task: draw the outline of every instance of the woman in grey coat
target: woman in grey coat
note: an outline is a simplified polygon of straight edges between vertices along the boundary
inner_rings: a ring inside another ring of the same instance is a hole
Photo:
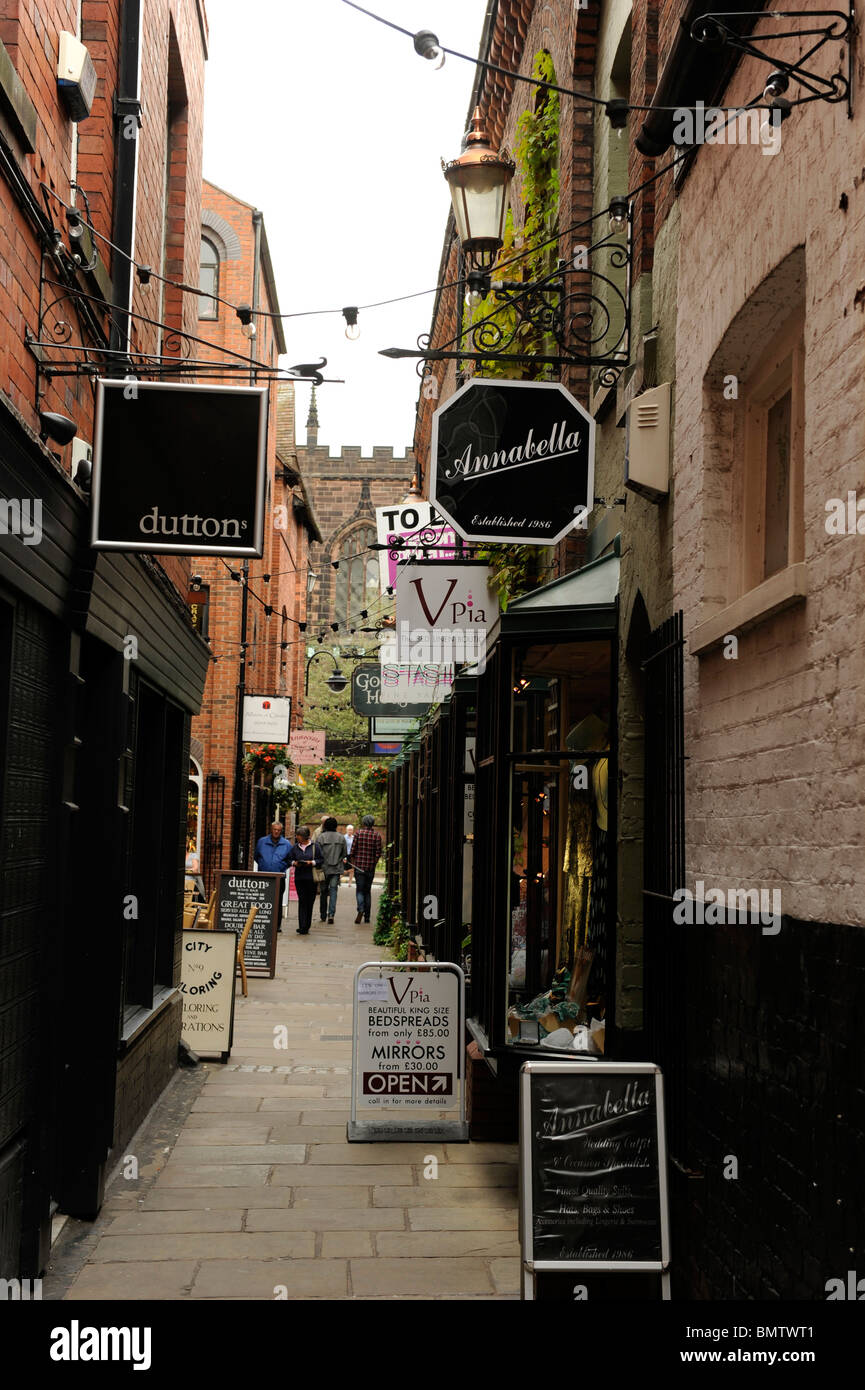
[[[325,820],[323,829],[317,839],[317,846],[321,853],[323,870],[325,874],[325,883],[328,909],[327,922],[333,924],[340,881],[343,872],[347,849],[345,837],[337,831],[336,818],[330,817]],[[323,905],[325,895],[323,891],[321,900]]]

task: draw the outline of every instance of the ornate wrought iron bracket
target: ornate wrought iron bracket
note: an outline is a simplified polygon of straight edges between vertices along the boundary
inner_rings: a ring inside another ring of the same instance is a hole
[[[452,338],[434,347],[429,334],[420,335],[414,349],[386,348],[380,354],[393,359],[418,358],[420,373],[428,362],[448,360],[474,362],[477,370],[486,362],[553,367],[576,366],[600,368],[600,385],[614,385],[630,357],[630,307],[632,248],[630,208],[625,240],[612,232],[589,246],[575,246],[572,264],[561,260],[550,276],[531,282],[496,278],[496,272],[469,271],[468,287],[493,299],[495,307]]]
[[[247,377],[254,371],[258,379],[301,380],[318,386],[332,380],[321,375],[328,359],[294,365],[287,369],[261,364],[140,314],[130,314],[133,322],[162,330],[161,351],[147,352],[132,348],[118,350],[110,348],[107,326],[100,330],[115,306],[55,277],[57,256],[64,255],[63,269],[73,275],[82,269],[59,243],[57,251],[42,258],[39,310],[36,333],[25,332],[25,343],[36,361],[36,408],[50,379],[68,377],[127,377],[154,379],[214,380]],[[201,351],[219,353],[220,357],[200,356]]]
[[[695,41],[710,47],[728,46],[768,63],[780,74],[795,82],[810,95],[792,99],[790,105],[800,105],[817,99],[833,103],[846,101],[848,117],[853,116],[853,40],[855,32],[855,5],[851,1],[848,12],[829,10],[803,11],[767,11],[764,15],[753,10],[703,14],[691,25],[691,36]],[[839,71],[825,78],[804,65],[832,40],[847,46],[846,75]],[[755,20],[761,18],[776,20],[785,19],[807,21],[814,27],[798,27],[763,34],[755,41],[736,31],[730,22],[739,19]],[[791,62],[764,51],[759,45],[773,44],[789,39],[809,39],[817,39],[797,61]],[[820,19],[830,21],[823,25],[819,24]]]

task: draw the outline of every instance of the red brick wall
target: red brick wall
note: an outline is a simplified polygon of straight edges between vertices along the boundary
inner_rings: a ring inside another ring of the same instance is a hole
[[[135,241],[136,258],[159,269],[162,228],[165,113],[169,81],[169,36],[173,34],[171,76],[175,92],[184,91],[186,107],[179,112],[172,172],[169,232],[169,275],[197,283],[198,243],[185,229],[196,227],[199,220],[205,49],[198,0],[150,0],[144,7],[142,78],[143,125],[139,133],[139,173]],[[4,119],[0,124],[14,152],[23,178],[70,245],[62,203],[84,205],[71,188],[73,127],[59,98],[56,79],[60,30],[74,31],[76,6],[72,0],[42,0],[35,6],[0,0],[0,33],[37,113],[36,151],[28,153]],[[0,215],[0,389],[31,429],[38,433],[38,409],[64,412],[77,422],[79,440],[93,441],[93,392],[86,378],[62,377],[47,381],[37,404],[36,362],[24,339],[39,328],[40,243],[33,225],[4,187]],[[103,237],[111,237],[115,146],[113,99],[116,90],[120,0],[83,0],[82,35],[96,67],[98,82],[92,114],[79,125],[77,181],[87,192],[94,227]],[[65,296],[43,326],[43,342],[56,335],[72,342],[93,341],[72,300]],[[198,308],[191,297],[168,292],[165,308],[174,325],[194,328]],[[154,280],[148,287],[136,285],[132,309],[150,318],[160,318],[161,295]],[[159,351],[159,329],[138,323],[133,334],[133,346],[149,353]],[[167,574],[185,593],[188,564],[177,557],[162,561]],[[96,243],[104,267],[110,272],[113,253],[103,240]],[[71,447],[53,447],[66,471],[71,473]],[[76,360],[81,355],[51,347],[51,360]],[[46,287],[46,300],[63,295],[63,288]],[[56,265],[46,261],[46,278],[57,279]],[[80,287],[93,295],[97,286],[80,278]],[[104,331],[108,320],[96,305],[95,314]]]
[[[305,619],[308,537],[304,527],[299,525],[292,504],[292,488],[282,480],[282,462],[297,471],[297,457],[289,450],[286,430],[279,425],[282,413],[293,418],[293,385],[270,383],[267,477],[270,503],[266,512],[263,556],[249,562],[246,693],[292,696],[292,727],[302,725],[303,639],[296,624]],[[195,570],[210,587],[209,637],[216,660],[210,667],[201,714],[193,720],[192,735],[205,746],[201,769],[205,777],[213,769],[226,778],[226,803],[222,855],[223,866],[230,865],[230,807],[234,777],[237,697],[239,671],[242,589],[221,560],[203,557],[194,560]],[[204,229],[226,254],[220,261],[219,296],[229,304],[219,306],[218,319],[196,319],[195,332],[213,347],[197,349],[199,356],[223,363],[253,356],[256,360],[275,367],[279,350],[272,321],[256,318],[256,338],[249,342],[231,305],[252,304],[255,267],[255,230],[252,206],[206,180],[203,186],[203,208],[217,220],[215,228],[206,217]],[[259,283],[260,309],[269,313],[277,312],[262,271]],[[225,377],[239,385],[250,384],[247,374]],[[263,603],[273,608],[273,615],[267,618]],[[232,562],[231,569],[240,571],[240,563]]]

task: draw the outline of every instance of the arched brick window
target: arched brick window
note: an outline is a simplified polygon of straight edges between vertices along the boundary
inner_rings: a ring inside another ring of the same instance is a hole
[[[217,298],[219,294],[219,278],[220,256],[214,241],[206,236],[201,236],[199,287],[207,297],[199,298],[199,319],[216,320],[219,315],[219,306]]]

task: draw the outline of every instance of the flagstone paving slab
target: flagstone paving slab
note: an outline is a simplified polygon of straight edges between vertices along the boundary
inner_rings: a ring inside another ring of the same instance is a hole
[[[363,1297],[376,1294],[390,1294],[394,1296],[423,1295],[430,1298],[446,1296],[455,1297],[465,1294],[494,1293],[495,1289],[487,1265],[483,1260],[470,1258],[456,1259],[437,1258],[423,1259],[399,1259],[377,1258],[373,1259],[351,1259],[350,1264],[352,1291],[355,1296]]]
[[[227,1210],[133,1211],[116,1215],[107,1228],[107,1235],[150,1235],[207,1232],[240,1232],[244,1227],[245,1210],[240,1209]]]
[[[66,1294],[66,1300],[110,1300],[131,1301],[154,1300],[174,1300],[187,1297],[196,1269],[196,1261],[159,1261],[104,1264],[100,1263],[85,1265]]]
[[[406,1212],[410,1230],[421,1232],[439,1231],[518,1230],[518,1212],[510,1206],[498,1208],[447,1207],[442,1208],[422,1208],[407,1207]],[[395,1208],[375,1208],[383,1213]]]
[[[201,1233],[133,1235],[109,1235],[102,1238],[91,1256],[92,1260],[128,1262],[136,1260],[221,1259],[255,1259],[312,1258],[315,1253],[315,1236],[308,1225],[305,1230],[276,1233]]]
[[[218,1163],[235,1164],[303,1164],[306,1158],[306,1144],[270,1144],[263,1142],[259,1144],[210,1144],[204,1143],[176,1148],[167,1166],[171,1167]]]
[[[274,1170],[271,1184],[283,1186],[312,1185],[350,1186],[380,1183],[390,1185],[402,1184],[413,1187],[415,1180],[414,1169],[408,1165],[369,1164],[365,1165],[315,1165],[307,1163],[302,1165],[282,1165]]]
[[[339,1230],[392,1231],[404,1232],[404,1215],[401,1209],[383,1210],[357,1207],[347,1208],[321,1207],[312,1203],[300,1205],[296,1203],[292,1208],[268,1210],[251,1209],[246,1214],[246,1229],[251,1232],[262,1231],[286,1231],[311,1228],[317,1231]]]
[[[385,1207],[393,1206],[430,1207],[468,1206],[505,1207],[510,1208],[515,1205],[515,1198],[511,1187],[484,1188],[480,1187],[443,1187],[440,1183],[428,1182],[420,1186],[376,1186],[373,1191],[373,1205]]]
[[[192,1298],[239,1298],[261,1300],[275,1299],[279,1290],[286,1289],[291,1299],[347,1298],[347,1260],[302,1259],[287,1261],[264,1261],[204,1260],[199,1266],[191,1292]]]
[[[267,1182],[271,1170],[268,1165],[238,1164],[199,1164],[191,1170],[184,1165],[175,1163],[167,1166],[157,1179],[157,1183],[163,1186],[187,1187],[193,1176],[208,1186],[241,1186]]]

